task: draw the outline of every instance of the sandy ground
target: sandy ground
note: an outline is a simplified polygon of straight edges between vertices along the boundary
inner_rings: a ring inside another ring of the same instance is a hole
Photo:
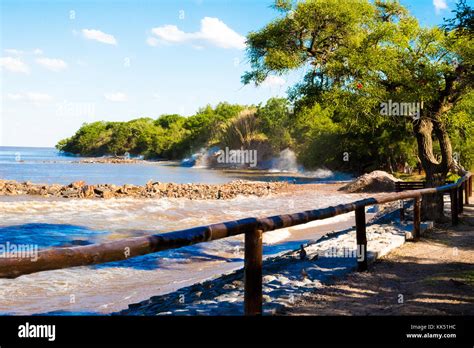
[[[293,307],[284,309],[281,314],[290,315],[474,315],[474,204],[465,207],[458,226],[454,227],[447,225],[439,226],[424,235],[420,242],[414,243],[407,243],[387,255],[371,266],[368,272],[350,274],[341,279],[336,279],[297,301]]]

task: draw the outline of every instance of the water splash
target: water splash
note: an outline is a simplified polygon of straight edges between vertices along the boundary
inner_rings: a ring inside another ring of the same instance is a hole
[[[299,170],[297,162],[296,154],[291,150],[287,148],[280,152],[279,156],[273,160],[271,172],[298,172]]]
[[[213,147],[208,149],[202,148],[197,152],[186,158],[181,161],[181,166],[187,167],[200,168],[209,168],[211,163],[211,158],[215,157],[216,152],[220,150],[218,147]]]

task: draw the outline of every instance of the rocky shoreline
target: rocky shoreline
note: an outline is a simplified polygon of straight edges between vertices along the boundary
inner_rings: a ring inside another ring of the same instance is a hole
[[[146,185],[142,186],[126,184],[122,185],[107,184],[89,185],[82,181],[74,182],[68,185],[53,184],[49,185],[43,184],[35,184],[28,182],[19,182],[11,180],[0,180],[0,196],[10,196],[29,195],[45,197],[80,198],[86,198],[90,199],[97,198],[107,199],[124,197],[147,198],[166,198],[211,199],[229,199],[234,198],[240,195],[247,196],[265,196],[271,194],[287,191],[291,184],[284,182],[255,182],[240,180],[233,181],[225,184],[185,184],[165,183],[149,181]]]
[[[113,157],[102,157],[100,158],[89,158],[83,159],[76,161],[71,162],[73,163],[94,164],[127,164],[148,163],[152,163],[157,161],[152,161],[135,158]]]

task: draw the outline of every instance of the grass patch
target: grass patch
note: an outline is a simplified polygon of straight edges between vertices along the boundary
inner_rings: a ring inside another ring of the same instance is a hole
[[[421,174],[415,173],[409,174],[400,172],[396,172],[392,174],[397,178],[406,181],[425,181],[425,174]],[[460,177],[459,175],[451,173],[448,173],[446,180],[449,181],[457,181]]]
[[[450,280],[451,279],[464,283],[470,286],[474,286],[474,270],[468,270],[470,271],[465,271],[457,273],[448,273],[430,277],[423,279],[423,281],[431,285],[435,285],[440,282],[445,282]]]
[[[393,173],[393,175],[397,178],[406,181],[424,181],[425,179],[425,175],[423,174],[414,173],[410,174],[398,172]]]

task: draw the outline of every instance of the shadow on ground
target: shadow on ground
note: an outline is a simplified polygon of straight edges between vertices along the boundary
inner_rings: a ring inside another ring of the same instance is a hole
[[[310,295],[304,297],[291,308],[285,310],[280,314],[293,315],[474,315],[474,205],[465,206],[458,226],[442,225],[429,232],[418,243],[407,243],[372,265],[368,272],[350,274],[342,279],[336,279]]]

